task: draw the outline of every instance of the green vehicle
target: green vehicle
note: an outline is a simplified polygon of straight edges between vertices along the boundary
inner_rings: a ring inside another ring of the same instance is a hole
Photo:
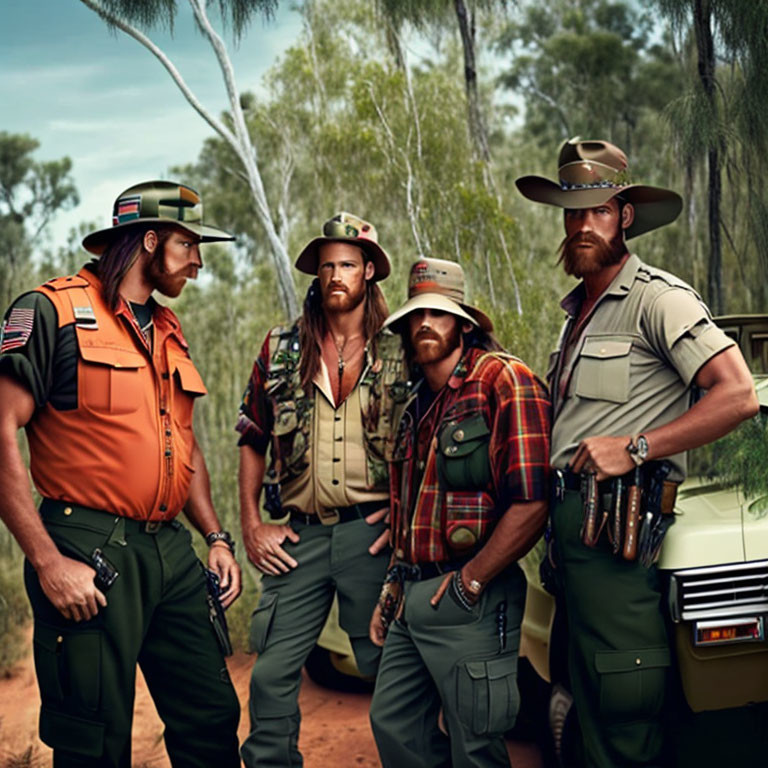
[[[746,764],[757,765],[751,758],[759,748],[764,759],[768,751],[768,738],[764,724],[768,719],[768,501],[763,512],[760,499],[747,499],[738,487],[726,487],[716,479],[692,476],[679,489],[674,523],[666,534],[658,565],[669,585],[667,605],[676,650],[685,712],[684,727],[690,729],[690,742],[701,748],[703,763],[712,765],[724,732],[737,729]],[[563,625],[556,615],[554,599],[541,585],[538,566],[545,551],[541,543],[521,563],[528,579],[527,599],[521,637],[519,679],[523,704],[520,720],[534,729],[529,734],[542,740],[545,753],[562,754],[567,740],[570,696],[562,682],[568,673],[561,668],[567,641]],[[762,413],[768,414],[768,314],[717,317],[718,324],[737,342],[754,375]],[[349,642],[332,615],[307,666],[310,676],[320,683],[349,689],[349,679],[358,676]],[[718,764],[737,765],[732,746]],[[549,723],[553,740],[541,732],[540,723]],[[754,725],[752,737],[744,733]],[[756,747],[755,738],[764,742]]]

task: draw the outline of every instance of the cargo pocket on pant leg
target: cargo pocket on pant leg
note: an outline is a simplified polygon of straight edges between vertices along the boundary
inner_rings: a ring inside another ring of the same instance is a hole
[[[251,653],[261,654],[265,650],[277,603],[277,592],[270,592],[272,593],[263,594],[258,605],[253,612],[251,618],[249,637],[249,648]]]
[[[517,653],[486,660],[469,660],[458,665],[457,687],[458,715],[460,721],[476,735],[502,734],[514,726],[519,708],[519,693],[516,680],[517,668]]]
[[[101,633],[88,631],[72,631],[36,622],[33,640],[35,665],[41,694],[40,737],[50,747],[88,756],[100,756],[103,751],[105,723],[90,718],[96,718],[100,704],[101,668]]]
[[[661,713],[665,694],[667,670],[670,665],[670,650],[666,647],[653,648],[625,651],[599,651],[595,653],[595,667],[599,677],[599,709],[602,719],[607,723],[616,724],[653,719]]]

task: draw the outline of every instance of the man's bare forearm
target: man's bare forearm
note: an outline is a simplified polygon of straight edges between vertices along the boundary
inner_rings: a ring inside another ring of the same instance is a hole
[[[239,474],[238,474],[241,523],[243,530],[259,526],[262,522],[259,507],[259,502],[265,470],[265,457],[247,445],[242,445],[240,450]]]
[[[482,584],[487,584],[510,564],[524,556],[531,548],[541,535],[546,525],[548,502],[538,501],[512,504],[500,520],[486,544],[462,569],[465,580],[475,579]]]
[[[195,440],[192,455],[192,465],[195,471],[190,484],[188,499],[184,509],[186,516],[195,528],[204,536],[213,531],[221,530],[221,525],[214,508],[211,496],[209,473],[201,450]]]

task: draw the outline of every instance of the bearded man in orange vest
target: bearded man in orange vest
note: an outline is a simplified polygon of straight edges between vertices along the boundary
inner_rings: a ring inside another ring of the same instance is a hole
[[[0,343],[0,515],[25,553],[25,583],[34,613],[34,657],[41,695],[40,738],[54,750],[54,766],[129,766],[136,663],[140,665],[165,727],[165,741],[173,766],[239,766],[236,732],[240,708],[225,665],[226,632],[221,630],[221,609],[237,598],[242,584],[231,538],[221,527],[212,503],[206,465],[192,428],[193,401],[206,392],[174,313],[151,298],[153,290],[174,298],[202,267],[200,242],[233,239],[228,233],[202,224],[202,203],[196,191],[176,183],[155,180],[128,188],[114,202],[113,227],[88,234],[82,245],[98,257],[74,276],[53,279],[17,299],[5,315]],[[175,519],[181,510],[209,544],[208,575],[190,547],[190,532]],[[31,475],[43,502],[36,512],[16,434],[24,426],[29,443]]]

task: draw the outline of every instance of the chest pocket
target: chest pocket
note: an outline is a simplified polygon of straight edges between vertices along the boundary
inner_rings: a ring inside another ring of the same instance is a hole
[[[437,467],[440,484],[444,489],[462,491],[479,490],[486,489],[492,478],[489,457],[490,431],[481,414],[476,414],[463,419],[450,419],[441,426],[438,437]]]
[[[78,385],[80,390],[81,405],[94,412],[118,415],[134,413],[141,407],[145,394],[141,385],[140,369],[146,367],[147,362],[144,356],[137,351],[112,347],[89,346],[80,344],[81,367]]]
[[[177,357],[170,363],[173,367],[176,388],[174,392],[174,417],[181,426],[189,428],[192,422],[194,400],[198,397],[206,394],[207,390],[200,375],[191,359],[184,357]]]
[[[624,337],[586,337],[575,368],[574,393],[580,397],[622,403],[627,402],[629,396],[631,339]]]

